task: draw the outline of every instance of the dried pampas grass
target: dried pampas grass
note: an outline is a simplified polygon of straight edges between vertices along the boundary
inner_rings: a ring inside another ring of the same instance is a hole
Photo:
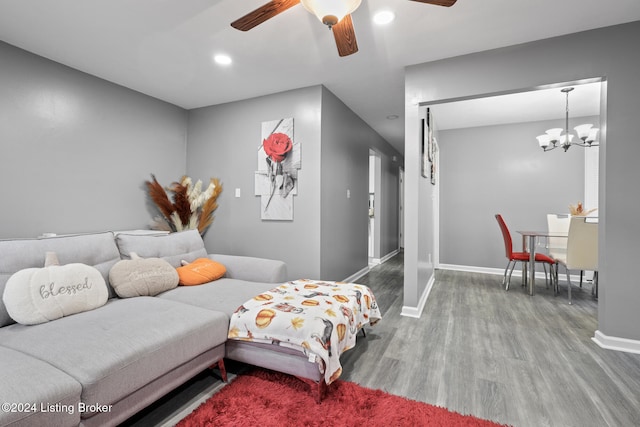
[[[174,193],[174,205],[176,209],[176,212],[180,220],[183,225],[187,225],[189,223],[189,219],[191,215],[191,206],[189,202],[187,192],[188,188],[180,183],[172,183],[172,190]]]
[[[570,204],[569,207],[570,214],[573,216],[586,216],[593,212],[597,210],[597,208],[586,210],[583,207],[582,202],[578,202],[577,205],[574,205]]]
[[[218,208],[217,199],[222,190],[222,186],[217,178],[212,178],[209,186],[207,190],[204,194],[209,196],[204,201],[200,214],[198,224],[198,229],[202,235],[209,226],[210,226],[214,219],[213,212]],[[209,194],[209,188],[211,188],[211,192]]]
[[[154,175],[152,174],[152,181],[146,181],[146,183],[150,197],[164,218],[165,220],[171,217],[171,215],[175,210],[173,204],[170,200],[165,190],[159,183]]]
[[[150,198],[157,208],[161,216],[155,217],[151,225],[153,229],[176,231],[191,229],[197,229],[202,236],[214,220],[213,213],[218,208],[217,199],[222,191],[222,186],[218,178],[211,178],[206,190],[202,192],[202,181],[198,180],[194,186],[190,177],[184,176],[177,182],[172,183],[170,187],[165,189],[158,182],[155,176],[151,175],[153,180],[146,183]],[[173,193],[173,201],[172,201],[167,192]]]

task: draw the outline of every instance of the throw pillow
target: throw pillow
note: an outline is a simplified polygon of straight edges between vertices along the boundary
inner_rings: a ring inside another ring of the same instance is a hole
[[[218,279],[224,276],[226,272],[225,266],[208,258],[199,258],[190,263],[182,263],[186,264],[176,269],[180,280],[180,284],[187,286],[204,284]]]
[[[8,313],[16,322],[27,325],[34,325],[57,319],[66,316],[94,309],[106,304],[108,297],[108,290],[104,278],[96,268],[88,265],[77,263],[63,265],[52,265],[42,268],[28,268],[16,272],[7,281],[2,298]]]
[[[177,287],[179,279],[176,269],[170,265],[167,261],[159,258],[141,258],[134,252],[130,253],[131,260],[121,260],[114,265],[109,272],[109,279],[110,283],[119,297],[124,298],[143,296],[154,296],[163,292]]]

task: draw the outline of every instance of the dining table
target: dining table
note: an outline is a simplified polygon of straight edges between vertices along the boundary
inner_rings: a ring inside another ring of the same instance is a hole
[[[523,279],[527,284],[529,295],[535,295],[535,263],[536,247],[538,238],[561,237],[568,238],[568,232],[554,232],[546,231],[516,230],[522,237],[522,250],[529,253],[529,262],[523,266]],[[526,278],[528,272],[528,280]]]

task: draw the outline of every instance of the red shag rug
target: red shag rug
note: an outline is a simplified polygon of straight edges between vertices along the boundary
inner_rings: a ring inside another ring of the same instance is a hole
[[[239,376],[230,384],[226,386],[179,423],[176,427],[231,426],[324,426],[399,426],[471,426],[494,427],[500,425],[493,422],[455,413],[442,408],[396,396],[381,391],[362,387],[354,383],[338,380],[330,385],[322,402],[318,405],[315,400],[315,391],[306,383],[292,376],[265,370],[255,370]]]

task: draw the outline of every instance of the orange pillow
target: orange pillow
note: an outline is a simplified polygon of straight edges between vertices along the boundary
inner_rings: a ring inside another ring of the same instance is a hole
[[[180,285],[190,286],[193,285],[199,285],[213,281],[223,277],[226,272],[225,266],[208,258],[199,258],[192,262],[177,268]]]

